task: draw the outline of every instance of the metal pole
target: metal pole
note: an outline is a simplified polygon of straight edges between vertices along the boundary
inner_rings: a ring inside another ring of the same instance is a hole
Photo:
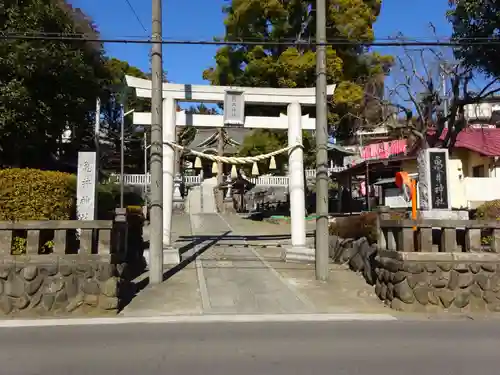
[[[151,284],[160,284],[163,280],[163,162],[162,147],[163,103],[162,80],[163,75],[162,64],[162,43],[154,43],[152,47],[152,114],[151,135],[150,158],[150,169],[151,179],[150,190],[151,194],[150,199],[150,241],[149,264],[149,279]],[[162,7],[161,0],[152,0],[152,38],[153,42],[160,42],[162,39]]]
[[[443,93],[443,101],[444,117],[447,118],[448,114],[448,101],[446,83],[446,73],[444,69],[443,69],[442,73]],[[447,119],[445,122],[445,127],[447,127],[448,123]]]
[[[316,69],[317,73],[316,92],[316,145],[317,149],[316,162],[316,213],[317,217],[316,222],[316,236],[315,241],[316,245],[315,254],[316,276],[318,280],[325,281],[328,279],[329,267],[329,252],[328,245],[329,241],[328,224],[328,205],[329,201],[328,192],[328,168],[327,141],[328,137],[327,114],[326,47],[326,5],[325,0],[316,0]]]
[[[96,181],[99,181],[100,159],[100,128],[101,102],[100,98],[96,98],[96,103],[95,128],[94,136],[96,155],[96,164],[95,168],[96,174]],[[95,189],[94,196],[95,201],[94,206],[94,220],[98,220],[98,196],[97,189]],[[95,235],[97,236],[97,232],[94,230]]]
[[[99,174],[100,166],[100,129],[101,101],[99,97],[96,100],[96,107],[94,136],[96,157],[95,174],[97,183],[99,182],[100,172]],[[98,208],[98,192],[96,187],[94,190],[94,213],[93,220],[99,220],[98,213],[99,213]],[[97,251],[98,243],[98,230],[92,230],[92,242],[91,249],[92,247],[92,252]]]
[[[120,105],[121,115],[121,121],[120,130],[121,134],[120,157],[120,208],[124,208],[124,149],[125,145],[124,138],[124,119],[125,115],[124,110],[124,105],[122,104]]]

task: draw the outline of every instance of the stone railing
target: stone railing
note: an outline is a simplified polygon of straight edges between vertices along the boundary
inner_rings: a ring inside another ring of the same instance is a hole
[[[405,220],[382,220],[380,224],[381,229],[379,233],[378,242],[379,248],[392,251],[413,252],[481,252],[485,251],[495,253],[500,252],[500,221],[453,220],[423,220],[419,221]],[[485,232],[489,232],[485,239],[482,235]]]
[[[467,312],[482,312],[487,311],[500,312],[500,235],[500,221],[440,220],[385,220],[386,211],[379,215],[378,225],[378,248],[374,263],[375,290],[378,297],[395,309],[404,311],[429,312],[444,310]]]
[[[142,235],[142,223],[130,218],[123,212],[118,212],[114,221],[36,221],[0,222],[0,314],[12,316],[52,315],[110,313],[116,314],[122,301],[126,296],[131,278],[145,266],[142,256],[142,246],[137,248],[138,240],[129,237],[131,233]],[[137,230],[133,225],[141,225],[141,230]]]

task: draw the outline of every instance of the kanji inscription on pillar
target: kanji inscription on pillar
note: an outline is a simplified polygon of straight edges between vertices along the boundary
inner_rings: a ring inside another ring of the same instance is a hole
[[[447,149],[430,148],[421,151],[418,158],[419,178],[420,209],[425,210],[451,210],[449,183],[448,162],[449,158]]]
[[[77,208],[77,220],[95,220],[95,202],[96,180],[97,175],[96,170],[96,152],[79,152],[78,155],[77,189],[77,200],[76,204]]]

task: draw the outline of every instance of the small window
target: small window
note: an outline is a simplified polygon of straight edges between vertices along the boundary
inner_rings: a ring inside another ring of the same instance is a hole
[[[480,165],[472,168],[472,177],[486,177],[485,174],[485,170],[484,165]]]

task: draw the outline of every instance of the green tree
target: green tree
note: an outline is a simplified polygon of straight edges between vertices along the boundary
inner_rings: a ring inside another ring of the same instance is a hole
[[[315,39],[315,1],[309,0],[233,0],[223,9],[226,15],[225,24],[226,31],[224,39],[233,41],[238,40],[280,42],[274,45],[248,45],[226,46],[219,49],[215,55],[216,65],[206,70],[202,76],[213,84],[260,87],[315,87],[315,49],[298,44],[286,47],[282,42],[306,41]],[[337,134],[347,137],[352,133],[353,119],[360,116],[345,116],[350,113],[355,115],[363,112],[366,102],[365,98],[366,86],[383,80],[392,63],[392,58],[369,52],[366,48],[339,44],[327,47],[327,79],[329,84],[337,84],[337,88],[330,106],[330,124],[337,128]],[[372,27],[378,16],[381,4],[381,0],[329,0],[327,8],[327,39],[332,40],[337,39],[361,41],[371,41],[374,36]],[[263,114],[276,113],[279,109],[248,108],[249,114]]]
[[[176,143],[182,146],[187,148],[195,138],[197,131],[194,126],[188,125],[190,126],[176,127]],[[212,109],[207,107],[203,104],[196,106],[190,106],[186,111],[187,114],[213,114]],[[183,159],[186,154],[185,151],[176,150],[175,159],[175,167],[176,173],[183,173]],[[178,106],[178,111],[182,110]]]
[[[244,140],[239,151],[239,156],[255,156],[272,152],[279,149],[287,147],[288,140],[286,131],[274,131],[267,129],[258,129],[251,132]],[[315,164],[315,143],[313,138],[310,133],[303,131],[304,161],[305,168],[312,168]],[[275,157],[278,172],[282,174],[285,172],[285,167],[288,163],[288,153],[283,153]],[[263,174],[269,172],[269,160],[259,163],[259,172]],[[243,168],[250,174],[251,164]]]
[[[100,43],[93,43],[85,41],[62,41],[7,39],[0,39],[0,157],[2,165],[49,168],[54,166],[57,155],[61,148],[61,138],[64,130],[69,129],[75,134],[92,123],[96,97],[102,94],[102,83],[107,74],[103,60],[103,51]],[[13,34],[39,33],[54,34],[78,34],[95,38],[98,34],[89,18],[63,0],[2,0],[0,4],[0,33]]]
[[[452,9],[448,13],[448,17],[453,27],[453,37],[457,39],[466,39],[470,40],[492,38],[498,38],[498,27],[500,24],[500,3],[496,1],[482,0],[449,0]],[[498,62],[500,55],[498,47],[495,43],[465,44],[455,50],[456,57],[462,59],[467,65],[478,69],[483,72],[496,78],[500,78],[500,66]]]
[[[146,98],[138,98],[133,90],[128,89],[125,80],[126,75],[147,79],[148,75],[136,67],[130,66],[127,62],[114,58],[108,58],[105,63],[108,75],[104,88],[104,92],[101,102],[101,118],[100,151],[101,169],[105,171],[119,171],[120,161],[121,135],[121,105],[124,104],[124,111],[134,110],[138,112],[151,112],[151,100]],[[125,147],[124,154],[125,169],[127,173],[142,173],[144,164],[143,143],[143,134],[133,125],[132,116],[126,116],[124,123],[124,143]],[[93,147],[92,139],[87,141],[87,147]]]

